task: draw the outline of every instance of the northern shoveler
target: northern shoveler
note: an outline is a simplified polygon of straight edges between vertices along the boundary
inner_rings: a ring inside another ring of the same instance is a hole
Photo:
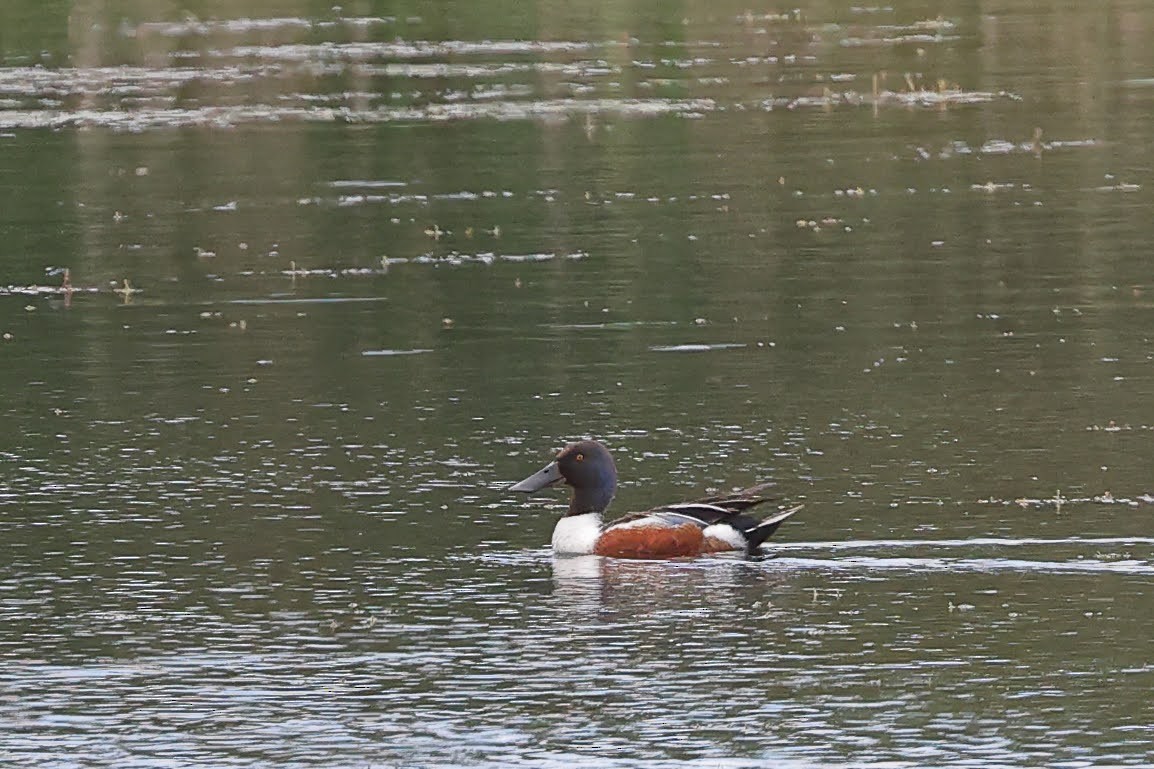
[[[789,508],[762,519],[743,514],[747,510],[768,500],[759,495],[767,485],[754,486],[732,494],[708,497],[694,501],[661,506],[603,523],[602,516],[614,496],[617,482],[615,463],[606,447],[597,441],[583,440],[568,445],[544,468],[511,487],[511,491],[531,493],[561,482],[573,487],[569,509],[554,528],[552,543],[555,554],[593,554],[622,558],[651,558],[678,557],[729,551],[754,552],[788,518],[800,510],[801,506]]]

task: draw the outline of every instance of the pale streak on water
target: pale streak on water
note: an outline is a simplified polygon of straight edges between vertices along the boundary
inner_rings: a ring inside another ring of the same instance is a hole
[[[1154,539],[1150,539],[1148,271],[1150,9],[1126,2],[1054,14],[1043,4],[944,7],[930,19],[884,5],[767,13],[727,4],[614,26],[568,16],[547,35],[486,15],[472,40],[435,39],[446,19],[383,17],[85,20],[76,7],[67,60],[0,48],[0,188],[7,201],[0,287],[5,437],[0,449],[0,764],[19,766],[763,767],[1080,766],[1150,764]],[[781,498],[807,504],[762,558],[637,563],[552,557],[544,547],[562,499],[509,500],[501,491],[570,438],[592,432],[613,445],[623,477],[616,511],[774,478]]]
[[[134,131],[195,125],[219,127],[284,121],[374,123],[474,120],[553,120],[581,116],[614,117],[697,116],[726,110],[827,109],[838,106],[938,108],[1021,98],[1010,92],[968,91],[953,83],[913,81],[877,84],[855,72],[831,73],[815,81],[835,84],[818,95],[810,93],[816,78],[803,75],[781,95],[762,95],[755,99],[673,98],[646,94],[682,84],[730,85],[772,66],[805,68],[822,62],[814,51],[823,46],[946,46],[958,40],[944,27],[895,26],[868,40],[847,36],[841,27],[772,18],[768,28],[804,29],[812,38],[800,52],[743,57],[710,39],[659,43],[659,59],[634,51],[639,40],[326,41],[321,43],[246,45],[243,41],[262,34],[291,36],[306,31],[344,35],[396,29],[397,19],[367,17],[335,20],[322,25],[295,18],[234,20],[222,22],[121,25],[120,42],[171,40],[204,44],[169,51],[170,67],[8,67],[0,70],[0,128],[98,127]],[[277,96],[263,104],[237,100],[229,91],[270,86]],[[182,88],[209,88],[215,95],[206,105],[183,104]],[[621,79],[634,80],[634,96],[596,97],[599,89],[617,90]],[[330,90],[326,78],[350,77],[362,87],[354,90]],[[466,88],[441,88],[425,84],[448,80],[469,84]],[[315,85],[312,90],[292,90],[302,80]],[[235,39],[235,45],[213,45],[219,37]],[[503,82],[512,76],[526,78],[524,83]],[[425,61],[426,59],[478,59],[474,61]],[[541,80],[554,81],[543,93]],[[396,91],[398,81],[411,90]]]

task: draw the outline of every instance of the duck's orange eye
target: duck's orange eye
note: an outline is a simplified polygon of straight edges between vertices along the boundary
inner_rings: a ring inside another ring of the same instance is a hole
[[[578,462],[582,462],[584,458],[584,456],[582,453],[578,453],[574,459]]]

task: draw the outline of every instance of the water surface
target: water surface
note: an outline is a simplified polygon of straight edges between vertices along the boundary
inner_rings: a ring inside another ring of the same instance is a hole
[[[726,3],[669,7],[348,4],[338,9],[288,1],[222,8],[19,3],[0,13],[0,452],[0,761],[23,766],[332,766],[847,767],[1148,765],[1154,564],[1146,439],[1154,427],[1149,259],[1153,12],[1138,1],[1084,7],[1044,2],[762,9]],[[638,563],[553,557],[546,546],[563,494],[527,500],[503,493],[569,439],[591,435],[610,444],[622,475],[617,512],[770,480],[783,501],[807,507],[775,536],[773,558]]]

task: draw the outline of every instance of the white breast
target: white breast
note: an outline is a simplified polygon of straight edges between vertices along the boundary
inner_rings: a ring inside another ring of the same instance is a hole
[[[552,545],[555,554],[589,554],[593,552],[595,543],[600,533],[601,518],[600,514],[591,512],[579,515],[562,517],[558,522],[554,530],[552,538]]]
[[[736,550],[744,550],[747,546],[747,540],[739,531],[729,524],[722,523],[710,525],[703,530],[703,537],[716,539],[726,543]]]

